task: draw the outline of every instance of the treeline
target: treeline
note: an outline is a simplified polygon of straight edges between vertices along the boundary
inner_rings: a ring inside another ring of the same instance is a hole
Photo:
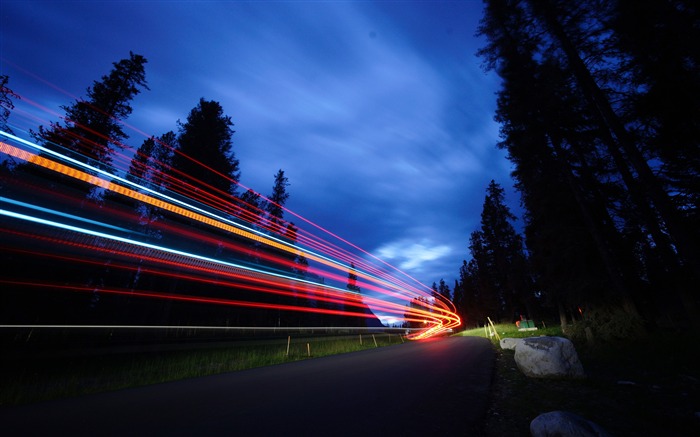
[[[157,204],[142,201],[36,165],[9,158],[1,162],[0,194],[17,208],[45,218],[116,234],[124,241],[117,243],[93,233],[87,236],[71,230],[4,219],[2,266],[3,291],[0,295],[0,319],[5,324],[111,324],[283,326],[382,326],[366,307],[345,307],[336,301],[311,298],[308,290],[293,281],[271,294],[242,275],[231,280],[232,273],[205,261],[190,259],[177,253],[191,253],[201,258],[216,259],[322,284],[324,279],[308,271],[308,261],[301,255],[277,249],[186,218]],[[147,88],[144,57],[134,53],[113,64],[113,69],[87,89],[86,97],[61,108],[66,112],[62,120],[30,132],[36,143],[48,149],[39,156],[57,161],[51,150],[66,156],[57,160],[70,167],[70,159],[92,166],[84,173],[104,178],[103,170],[113,176],[111,183],[147,196],[163,192],[176,203],[182,201],[288,243],[295,244],[299,230],[284,218],[284,206],[289,197],[289,182],[282,169],[275,174],[272,192],[265,198],[251,189],[239,193],[240,169],[233,147],[233,122],[218,102],[202,98],[175,130],[145,139],[135,150],[127,146],[123,123],[132,112],[131,100]],[[2,77],[0,125],[5,131],[17,95],[9,89],[7,76]],[[355,271],[348,269],[348,289],[357,292]],[[284,311],[285,306],[303,307],[324,312]],[[361,312],[363,317],[333,315],[333,311]],[[162,255],[157,248],[162,246],[179,252]],[[133,239],[149,247],[129,243]],[[136,185],[124,184],[117,176]]]
[[[700,23],[697,3],[688,1],[618,0],[614,1],[514,0],[487,0],[478,33],[488,40],[479,53],[487,69],[497,72],[503,81],[498,95],[496,119],[501,125],[499,148],[505,149],[514,167],[513,175],[525,209],[524,240],[512,230],[513,215],[502,204],[502,189],[493,182],[488,188],[480,228],[470,238],[471,261],[463,264],[453,299],[468,323],[479,323],[488,315],[509,323],[522,316],[533,318],[557,312],[564,327],[576,318],[604,335],[623,337],[646,327],[693,326],[698,309],[700,160],[700,92],[700,45]]]

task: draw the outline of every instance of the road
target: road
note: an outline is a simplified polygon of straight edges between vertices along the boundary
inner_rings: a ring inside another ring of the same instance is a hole
[[[55,435],[116,436],[216,436],[455,436],[478,435],[481,419],[486,411],[494,356],[490,343],[486,339],[473,337],[451,337],[423,341],[225,374],[30,405],[0,409],[0,434],[7,436]]]

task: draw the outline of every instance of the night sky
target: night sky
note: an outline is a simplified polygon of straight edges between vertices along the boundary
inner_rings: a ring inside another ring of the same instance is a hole
[[[336,1],[51,1],[1,0],[0,5],[0,74],[10,76],[9,87],[23,98],[8,121],[17,135],[30,138],[24,131],[59,119],[61,105],[71,105],[93,82],[110,71],[112,63],[129,56],[129,50],[147,57],[146,73],[149,89],[132,100],[128,145],[138,147],[147,135],[160,135],[177,127],[202,97],[219,102],[234,123],[233,149],[241,164],[241,183],[265,195],[270,194],[277,169],[283,169],[290,182],[288,208],[394,265],[428,285],[443,278],[452,287],[463,259],[469,259],[468,235],[478,227],[486,187],[493,178],[506,189],[509,206],[518,215],[520,210],[504,151],[497,150],[498,126],[493,120],[498,79],[493,73],[485,74],[475,53],[484,43],[473,36],[482,12],[482,1],[404,1],[370,2]],[[287,215],[287,219],[310,231],[310,227]],[[56,113],[41,112],[32,102]]]

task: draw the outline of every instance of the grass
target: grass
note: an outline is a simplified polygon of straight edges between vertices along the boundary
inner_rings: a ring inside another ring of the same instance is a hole
[[[598,424],[615,436],[677,436],[700,435],[700,419],[694,416],[700,409],[700,369],[694,360],[695,352],[689,345],[688,339],[663,333],[655,333],[644,340],[601,344],[591,347],[581,343],[575,345],[587,376],[584,380],[560,380],[528,378],[518,371],[512,350],[501,350],[496,339],[492,338],[497,354],[490,405],[484,427],[486,436],[530,436],[529,423],[541,413],[557,410],[569,411],[580,415]],[[548,335],[563,335],[558,327],[529,332],[520,332],[512,325],[495,325],[500,337],[518,337]],[[482,328],[459,334],[466,335],[486,336]]]
[[[225,347],[219,346],[207,349],[129,353],[125,351],[118,353],[102,352],[97,354],[92,350],[75,351],[65,354],[50,352],[38,352],[26,353],[18,351],[5,355],[0,363],[0,406],[16,405],[159,383],[278,364],[287,362],[350,352],[402,343],[404,338],[396,334],[363,334],[343,337],[292,337],[287,351],[287,339],[233,342]]]

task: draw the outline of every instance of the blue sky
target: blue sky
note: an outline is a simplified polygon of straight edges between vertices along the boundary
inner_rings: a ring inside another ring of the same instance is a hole
[[[147,57],[146,73],[149,89],[136,97],[128,124],[152,136],[177,129],[177,120],[183,120],[201,97],[219,102],[235,124],[234,150],[242,169],[241,183],[268,195],[277,169],[283,169],[290,182],[289,208],[429,284],[444,278],[452,287],[462,260],[469,258],[468,235],[478,227],[486,187],[492,178],[506,188],[510,207],[519,215],[519,198],[512,188],[509,163],[497,148],[498,126],[493,119],[498,78],[484,72],[475,53],[483,42],[473,37],[481,15],[482,1],[259,1],[5,1],[0,2],[0,74],[10,75],[10,88],[24,97],[60,113],[59,105],[68,105],[131,51]],[[38,126],[15,114],[9,120],[19,130]],[[128,143],[136,148],[145,137],[133,131]],[[17,101],[17,111],[38,112],[24,101]]]

